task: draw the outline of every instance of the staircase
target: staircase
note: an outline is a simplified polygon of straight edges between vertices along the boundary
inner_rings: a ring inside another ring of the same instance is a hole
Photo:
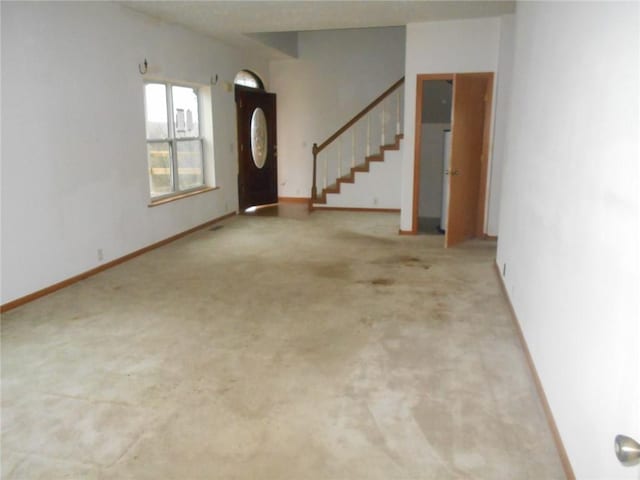
[[[381,146],[378,154],[365,157],[364,162],[355,166],[350,168],[349,173],[336,179],[335,183],[323,188],[319,197],[315,200],[314,205],[320,207],[327,204],[327,194],[341,194],[341,184],[354,184],[356,180],[356,173],[370,173],[372,162],[384,162],[388,156],[384,153],[388,151],[398,151],[400,148],[400,142],[404,134],[396,134],[394,143]],[[360,206],[354,204],[353,207]],[[373,207],[377,206],[374,203]]]
[[[401,146],[402,135],[402,88],[405,82],[403,77],[386,90],[320,145],[313,144],[313,177],[310,208],[348,208],[387,209],[391,206],[399,207],[399,177],[401,157],[398,152]],[[398,193],[397,203],[394,198],[389,200],[389,186]],[[341,195],[345,189],[351,189],[350,195]],[[387,197],[379,206],[378,199]]]

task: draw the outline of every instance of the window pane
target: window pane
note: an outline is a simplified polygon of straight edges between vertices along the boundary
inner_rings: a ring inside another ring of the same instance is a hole
[[[147,143],[149,172],[151,196],[156,196],[172,192],[171,160],[170,145],[168,142],[160,142],[156,143]]]
[[[234,80],[234,84],[248,87],[258,89],[264,89],[262,82],[255,74],[246,70],[242,70],[238,72]]]
[[[166,86],[162,84],[145,84],[145,91],[146,127],[147,139],[161,139],[168,138],[168,124],[167,109]]]
[[[174,115],[175,138],[195,137],[199,137],[198,106],[197,92],[194,88],[174,86],[172,88]]]
[[[200,140],[190,140],[186,141],[177,141],[178,182],[180,190],[183,190],[204,185],[202,143]]]

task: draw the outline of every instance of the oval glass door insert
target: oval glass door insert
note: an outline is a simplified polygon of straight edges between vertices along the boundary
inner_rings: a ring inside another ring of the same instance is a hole
[[[251,120],[251,148],[253,161],[257,168],[262,169],[265,163],[267,155],[267,128],[265,115],[262,109],[258,107],[253,112]]]

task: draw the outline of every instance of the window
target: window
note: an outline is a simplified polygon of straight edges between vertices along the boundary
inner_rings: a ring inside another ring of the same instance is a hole
[[[174,85],[167,83],[146,83],[145,88],[145,105],[147,152],[151,198],[155,198],[195,189],[204,186],[203,142],[200,132],[198,92],[196,88]]]
[[[254,73],[248,70],[242,70],[237,73],[234,80],[234,84],[257,89],[264,90],[264,86],[262,80]]]

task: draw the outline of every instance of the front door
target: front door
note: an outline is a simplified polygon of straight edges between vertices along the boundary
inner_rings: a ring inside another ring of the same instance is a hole
[[[486,167],[490,124],[492,81],[493,77],[491,73],[481,73],[477,74],[454,74],[451,161],[449,171],[444,173],[449,175],[449,208],[446,231],[445,246],[453,246],[467,239],[483,235],[486,189]]]
[[[276,95],[255,89],[236,86],[235,94],[236,96],[239,158],[238,186],[239,204],[241,212],[249,207],[277,203],[278,199],[277,188]]]

